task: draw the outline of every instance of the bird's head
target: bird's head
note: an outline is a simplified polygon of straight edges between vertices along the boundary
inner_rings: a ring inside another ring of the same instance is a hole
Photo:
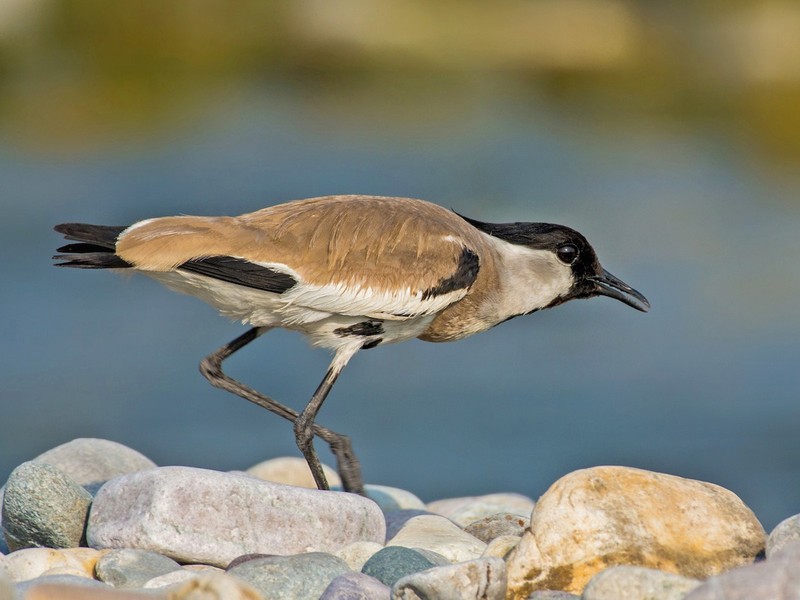
[[[533,310],[553,307],[573,299],[606,296],[620,301],[642,312],[647,312],[651,306],[645,296],[604,269],[601,265],[593,248],[582,234],[566,226],[544,223],[528,223],[524,222],[498,224],[486,223],[465,218],[472,225],[493,237],[519,248],[531,250],[530,257],[536,264],[535,278],[539,284],[546,285],[550,281],[560,283],[552,286],[553,293],[542,298],[542,306],[534,306]]]

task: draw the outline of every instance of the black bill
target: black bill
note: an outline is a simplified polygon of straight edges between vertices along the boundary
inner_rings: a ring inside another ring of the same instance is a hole
[[[650,303],[642,294],[625,283],[604,269],[602,274],[589,278],[595,285],[597,294],[610,297],[618,300],[642,312],[647,312],[650,307]]]

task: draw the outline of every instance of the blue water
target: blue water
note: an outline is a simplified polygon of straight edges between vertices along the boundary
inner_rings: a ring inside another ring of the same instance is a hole
[[[195,123],[69,155],[34,151],[7,140],[0,145],[3,281],[0,291],[3,353],[0,365],[0,482],[19,463],[74,437],[102,437],[128,444],[160,463],[238,470],[275,455],[296,455],[291,427],[265,411],[208,386],[196,370],[199,359],[245,330],[196,300],[171,293],[146,278],[52,269],[50,258],[60,241],[51,226],[64,220],[123,225],[145,217],[182,213],[233,214],[292,199],[340,192],[422,197],[486,221],[537,220],[573,225],[590,239],[607,269],[646,294],[654,308],[646,315],[607,299],[583,301],[508,322],[487,333],[453,344],[408,343],[360,353],[345,371],[321,413],[320,422],[352,435],[367,481],[407,488],[425,499],[511,490],[536,497],[568,471],[599,464],[622,464],[711,481],[740,494],[768,528],[800,509],[800,318],[800,202],[800,179],[762,163],[745,143],[714,128],[634,121],[603,127],[552,107],[485,100],[442,123],[387,123],[355,111],[344,120],[321,105],[298,104],[289,92],[264,89],[229,95]],[[326,369],[328,356],[291,333],[276,331],[264,337],[229,361],[231,374],[295,407],[302,407]]]

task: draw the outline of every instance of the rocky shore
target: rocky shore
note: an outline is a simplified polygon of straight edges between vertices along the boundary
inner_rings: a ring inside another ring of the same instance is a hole
[[[173,600],[245,600],[299,599],[350,600],[395,599],[684,600],[800,600],[800,514],[786,518],[768,536],[750,509],[734,493],[713,484],[625,467],[596,467],[567,474],[552,485],[537,501],[511,492],[422,503],[411,491],[368,484],[368,497],[315,490],[304,461],[292,458],[273,459],[242,472],[227,473],[187,467],[159,467],[137,451],[103,439],[76,439],[16,467],[3,487],[2,526],[5,542],[0,541],[0,600],[128,600],[166,598]]]

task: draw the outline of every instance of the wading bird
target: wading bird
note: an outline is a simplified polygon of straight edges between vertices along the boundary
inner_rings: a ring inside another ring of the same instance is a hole
[[[470,219],[434,204],[415,199],[347,195],[322,197],[285,203],[235,217],[176,216],[147,219],[127,227],[66,223],[54,228],[72,242],[58,249],[57,267],[133,270],[146,274],[170,288],[199,297],[223,314],[253,327],[203,360],[199,368],[210,383],[255,403],[293,422],[297,445],[307,461],[319,489],[329,488],[313,444],[315,434],[331,446],[345,491],[364,493],[360,467],[348,437],[314,423],[317,413],[343,368],[357,351],[413,338],[434,342],[455,341],[486,330],[506,320],[581,298],[607,295],[643,312],[649,309],[647,298],[602,268],[592,247],[579,232],[561,225],[523,222],[495,224]],[[301,332],[316,346],[332,350],[334,359],[309,402],[300,413],[232,379],[221,370],[223,360],[275,326]]]

